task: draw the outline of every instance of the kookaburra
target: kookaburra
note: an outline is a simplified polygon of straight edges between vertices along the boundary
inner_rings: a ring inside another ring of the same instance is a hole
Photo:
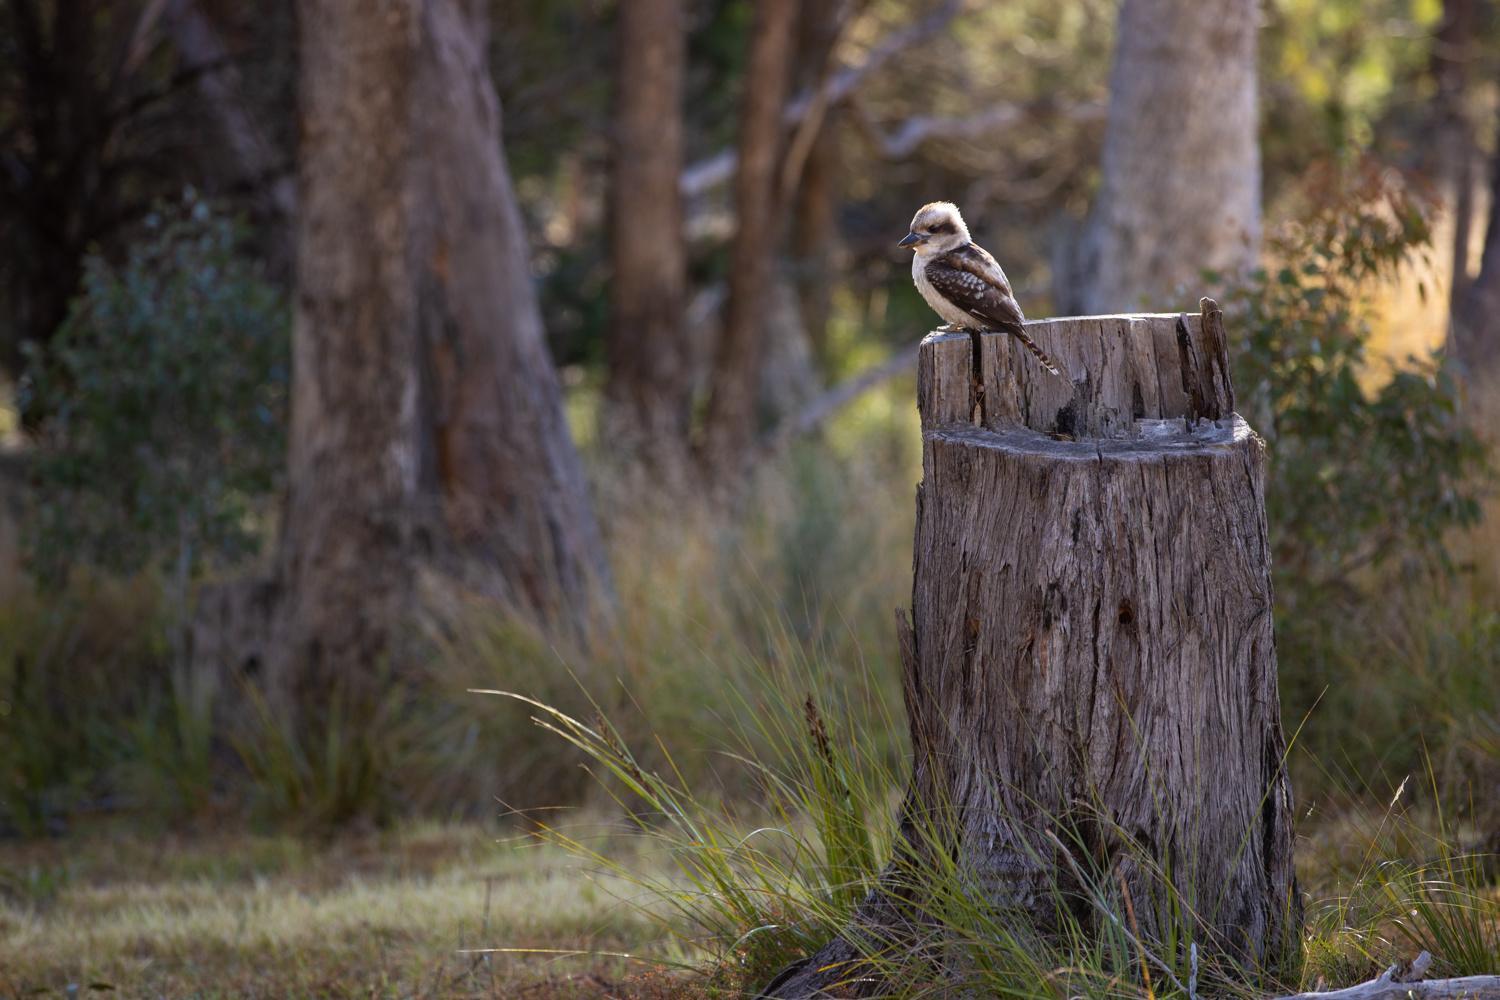
[[[990,253],[971,241],[970,234],[956,205],[948,202],[934,202],[923,206],[912,219],[909,232],[897,245],[914,248],[912,275],[918,289],[926,301],[950,327],[959,330],[998,330],[1013,334],[1053,375],[1060,375],[1059,367],[1023,331],[1024,316],[1003,270]]]

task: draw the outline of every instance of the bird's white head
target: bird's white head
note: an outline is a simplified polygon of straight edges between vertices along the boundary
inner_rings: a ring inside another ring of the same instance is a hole
[[[912,219],[909,232],[897,245],[912,248],[918,256],[942,254],[970,242],[970,234],[956,205],[950,202],[934,202],[924,205]]]

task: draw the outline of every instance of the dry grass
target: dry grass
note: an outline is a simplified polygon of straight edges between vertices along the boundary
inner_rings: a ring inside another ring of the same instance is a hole
[[[643,919],[556,850],[503,843],[493,827],[424,825],[310,845],[283,837],[213,835],[190,839],[99,832],[65,841],[0,845],[0,995],[63,995],[108,987],[122,996],[296,996],[509,997],[606,996],[641,967],[617,959],[465,953],[465,949],[496,947],[611,952],[637,944],[647,934]]]

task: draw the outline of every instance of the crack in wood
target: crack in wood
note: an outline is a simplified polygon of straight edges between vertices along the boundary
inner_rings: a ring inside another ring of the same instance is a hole
[[[932,830],[913,835],[912,817],[938,825],[947,866],[973,873],[973,891],[1044,933],[1057,922],[1055,888],[1103,856],[1133,905],[1132,931],[1148,942],[1186,931],[1223,961],[1267,969],[1295,958],[1302,924],[1292,860],[1292,809],[1283,756],[1264,521],[1262,443],[1233,411],[1220,314],[1206,299],[1198,316],[1092,317],[1031,323],[1026,332],[1079,380],[1041,378],[999,333],[937,334],[922,342],[919,384],[924,479],[918,495],[911,621],[899,630],[914,763],[897,843],[900,856],[842,934],[780,983],[775,995],[807,999],[857,977],[851,996],[879,992],[876,967],[861,963],[861,942],[919,949],[937,927],[922,927],[922,856],[931,856]],[[1106,925],[1114,889],[1079,909],[1079,918]],[[1054,832],[1072,823],[1083,840],[1076,860]]]

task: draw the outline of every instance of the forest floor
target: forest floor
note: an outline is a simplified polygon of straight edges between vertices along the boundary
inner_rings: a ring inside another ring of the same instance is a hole
[[[636,906],[638,887],[583,869],[578,858],[490,823],[409,823],[398,828],[315,839],[283,834],[208,832],[152,835],[115,823],[53,839],[0,842],[0,997],[87,996],[202,998],[346,997],[685,1000],[706,995],[704,979],[668,974],[665,959],[684,956],[680,945],[662,945],[662,926]],[[1425,944],[1361,925],[1349,907],[1351,882],[1340,868],[1370,869],[1376,840],[1407,837],[1390,813],[1349,814],[1311,824],[1298,839],[1298,867],[1310,899],[1308,961],[1329,973],[1328,986],[1360,981]],[[566,824],[568,831],[638,870],[664,871],[665,859],[644,853],[639,844],[582,815]],[[1493,901],[1484,916],[1454,925],[1498,945]],[[1470,898],[1474,904],[1500,891],[1493,887]],[[1480,954],[1477,963],[1490,972],[1492,962]],[[1464,936],[1450,933],[1450,949]]]
[[[630,950],[659,932],[558,850],[513,842],[495,826],[424,824],[318,842],[280,835],[148,835],[104,829],[50,841],[0,842],[0,997],[42,996],[211,997],[499,997],[535,999],[637,995],[629,981],[643,972],[641,964],[599,955]],[[589,957],[471,952],[470,948],[547,949],[588,953]]]

